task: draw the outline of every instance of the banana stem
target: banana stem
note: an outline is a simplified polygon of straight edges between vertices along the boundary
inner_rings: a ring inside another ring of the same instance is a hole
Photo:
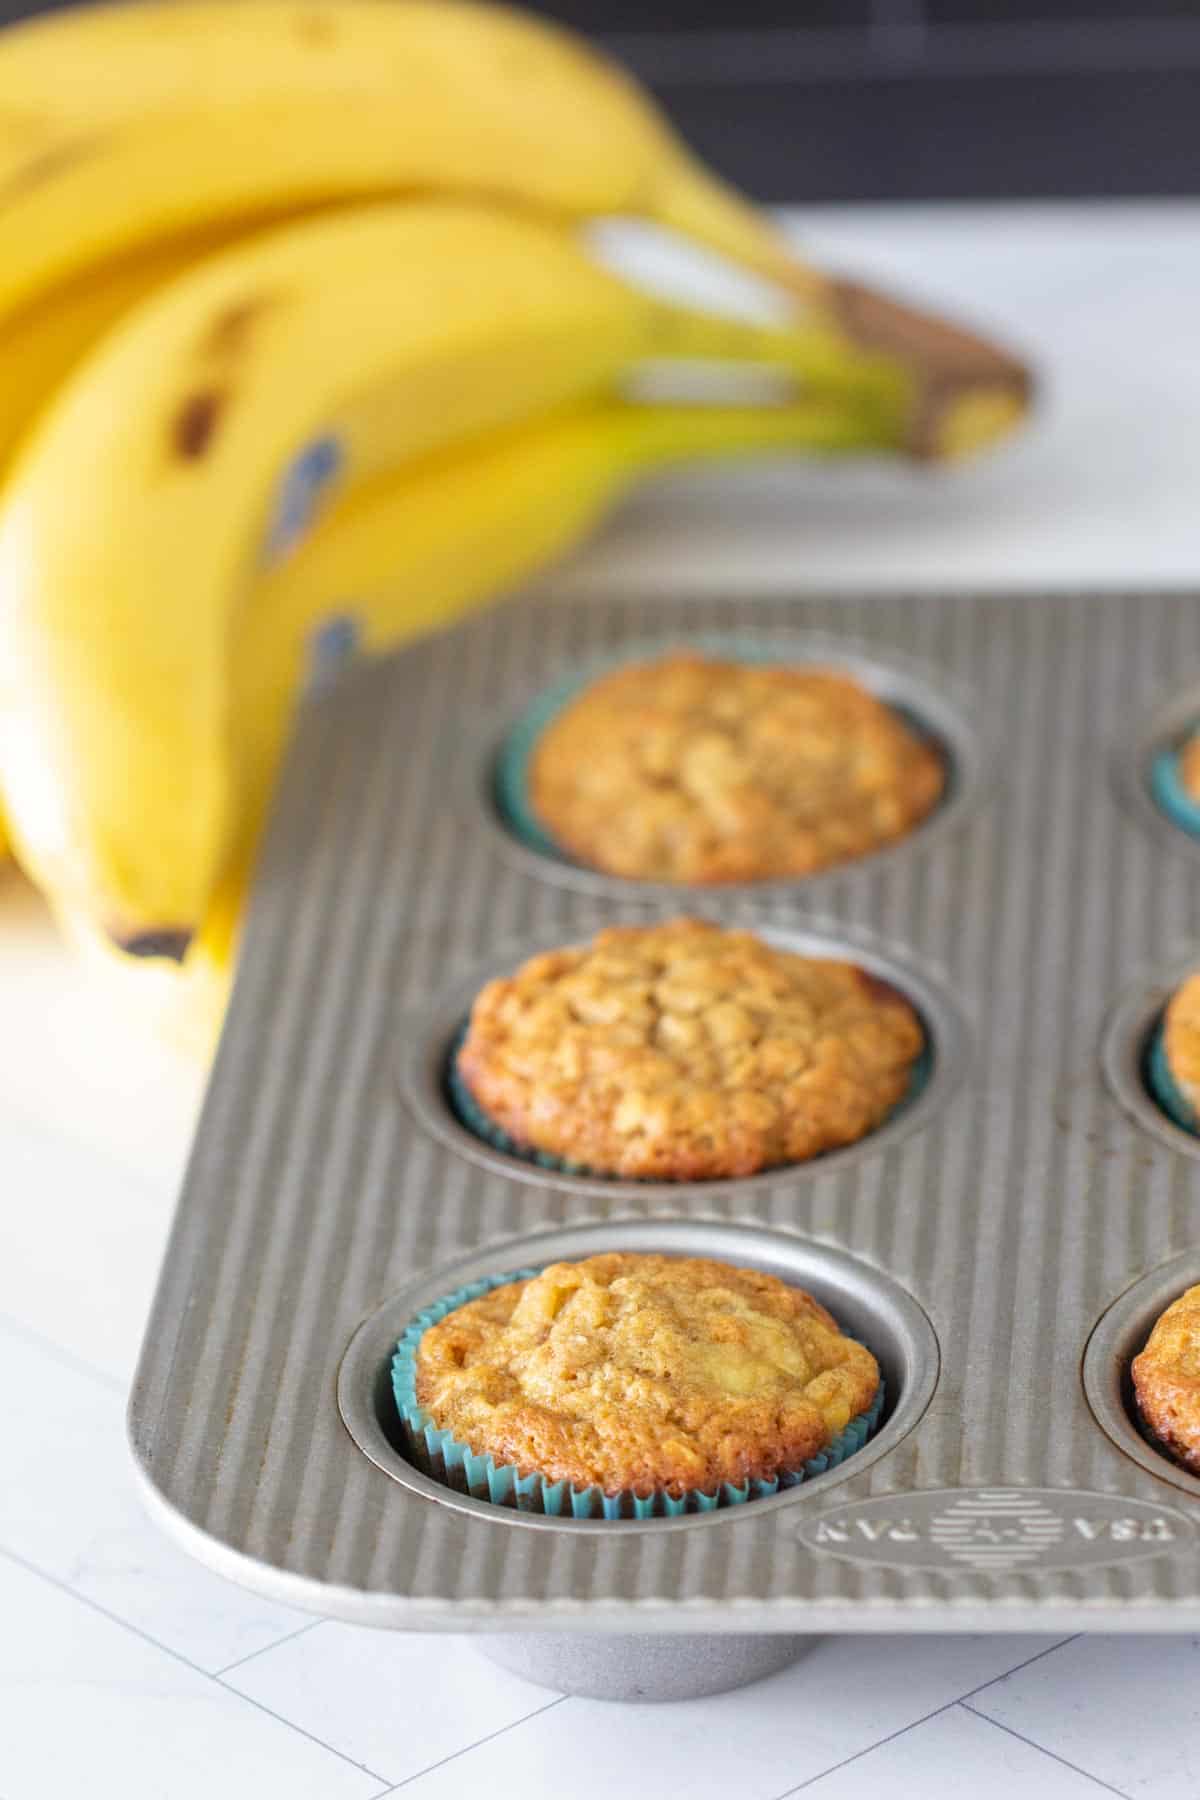
[[[802,262],[785,239],[749,199],[710,170],[678,141],[666,151],[655,173],[655,186],[647,205],[647,213],[667,229],[705,245],[734,262],[774,282],[806,303],[821,303],[826,288],[824,275]]]
[[[892,453],[904,446],[903,421],[885,422],[869,408],[858,409],[817,396],[786,407],[615,407],[595,424],[612,434],[611,455],[630,480],[654,470],[684,463],[787,450],[823,456],[869,452]]]
[[[772,282],[810,315],[814,325],[798,328],[789,345],[778,343],[779,361],[810,384],[828,386],[832,391],[859,392],[886,374],[902,395],[907,417],[905,448],[920,459],[943,460],[974,453],[1009,434],[1029,410],[1035,387],[1030,371],[1013,353],[943,318],[908,306],[870,288],[810,267],[744,197],[717,179],[684,152],[665,161],[648,210],[662,225],[694,238]]]
[[[762,324],[703,312],[687,307],[664,304],[657,307],[653,353],[670,360],[707,361],[764,368],[785,376],[802,396],[820,396],[872,410],[882,430],[907,430],[916,392],[910,372],[892,357],[857,349],[818,320],[805,320],[793,326]]]

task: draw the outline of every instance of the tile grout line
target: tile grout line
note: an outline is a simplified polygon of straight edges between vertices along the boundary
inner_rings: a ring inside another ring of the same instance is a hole
[[[35,1328],[5,1313],[0,1315],[0,1330],[38,1350],[75,1373],[84,1375],[122,1397],[127,1391],[128,1383],[78,1356]]]
[[[1057,1640],[1016,1665],[1012,1668],[992,1677],[958,1697],[956,1704],[963,1704],[995,1685],[1057,1651],[1076,1641],[1083,1633],[1073,1633],[1061,1639]]]
[[[330,1622],[322,1617],[317,1617],[308,1620],[303,1624],[280,1637],[260,1646],[218,1670],[212,1672],[214,1679],[224,1681],[225,1677],[257,1658],[274,1650],[325,1623]]]
[[[219,1677],[95,1600],[6,1546],[0,1545],[0,1555],[143,1641],[192,1672],[222,1688],[225,1693],[242,1701],[326,1751],[342,1762],[371,1778],[384,1783],[386,1778],[316,1736],[311,1732],[278,1714],[258,1700],[221,1681]]]
[[[382,1790],[371,1800],[384,1800],[384,1796],[393,1794],[419,1781],[428,1775],[486,1744],[492,1743],[500,1737],[533,1719],[561,1705],[569,1696],[561,1693],[529,1713],[502,1726],[471,1744],[451,1753],[425,1768]]]
[[[374,1780],[387,1781],[377,1771],[328,1743],[294,1721],[275,1711],[260,1700],[222,1681],[216,1676],[210,1678],[227,1693],[249,1704],[267,1716],[333,1755],[344,1763]]]
[[[951,1710],[954,1706],[963,1705],[973,1696],[1021,1671],[1074,1641],[1079,1634],[1058,1640],[1015,1665],[892,1732],[836,1763],[775,1796],[771,1800],[787,1800],[830,1775]]]
[[[959,1703],[966,1712],[1012,1737],[1111,1794],[1118,1796],[1118,1800],[1130,1800],[1125,1792],[1025,1735],[1011,1726],[995,1719],[964,1701]]]
[[[17,1338],[74,1372],[94,1380],[120,1396],[126,1392],[126,1383],[91,1364],[5,1312],[0,1314],[0,1331]],[[322,1618],[314,1618],[215,1671],[205,1669],[115,1613],[106,1615],[145,1638],[149,1643],[184,1662],[199,1673],[211,1679],[223,1681],[225,1676],[258,1657],[325,1622]],[[58,1585],[73,1596],[91,1604],[97,1604],[70,1582],[60,1580],[38,1565],[0,1546],[15,1561]],[[97,1605],[97,1610],[107,1610]]]

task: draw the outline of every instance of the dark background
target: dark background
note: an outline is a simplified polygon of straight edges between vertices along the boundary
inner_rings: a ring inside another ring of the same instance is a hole
[[[534,0],[537,9],[589,32],[632,67],[656,91],[692,143],[720,170],[769,201],[804,201],[1174,195],[1194,194],[1200,184],[1200,0],[879,0]],[[0,19],[17,17],[36,8],[0,0]]]

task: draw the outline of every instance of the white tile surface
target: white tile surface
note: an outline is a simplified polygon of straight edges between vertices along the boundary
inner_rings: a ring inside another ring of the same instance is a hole
[[[459,1800],[476,1783],[490,1783],[499,1794],[553,1794],[556,1774],[570,1761],[572,1800],[604,1800],[631,1790],[669,1793],[686,1787],[689,1800],[727,1800],[732,1792],[749,1800],[770,1800],[952,1701],[1046,1647],[1041,1638],[995,1637],[826,1639],[792,1668],[742,1691],[669,1706],[622,1706],[571,1699],[428,1775],[417,1785],[421,1800]]]
[[[0,1484],[0,1544],[204,1669],[216,1672],[309,1623],[308,1616],[248,1594],[205,1569],[149,1527],[136,1493],[123,1430],[124,1399],[120,1388],[69,1364],[60,1354],[22,1338],[0,1321],[0,1368],[3,1372],[6,1428],[5,1478]]]
[[[66,1800],[70,1795],[121,1796],[121,1800],[208,1800],[237,1793],[311,1800],[364,1800],[380,1791],[380,1780],[224,1689],[218,1682],[178,1661],[47,1581],[0,1556],[0,1790],[7,1800]]]
[[[1059,1653],[1053,1679],[1040,1678],[1036,1667],[1017,1673],[971,1702],[984,1715],[1019,1731],[1136,1800],[1186,1800],[1200,1793],[1200,1639],[1149,1637],[1082,1637]]]
[[[203,1068],[184,1059],[150,1029],[144,1010],[115,1000],[110,985],[64,950],[40,901],[11,865],[0,860],[0,975],[4,1028],[0,1036],[0,1314],[25,1322],[127,1384],[134,1364],[203,1081]]]
[[[933,1800],[962,1800],[966,1791],[972,1800],[1012,1800],[1016,1794],[1041,1800],[1100,1800],[1105,1790],[1090,1777],[1056,1761],[1037,1748],[957,1705],[810,1784],[806,1791],[815,1800]]]
[[[98,1150],[59,1133],[53,1125],[23,1117],[0,1096],[0,1140],[3,1144],[3,1202],[0,1206],[0,1313],[27,1324],[126,1385],[131,1377],[169,1222],[172,1185],[147,1180]]]
[[[202,1064],[184,1054],[168,1033],[146,1029],[157,1018],[156,999],[162,990],[145,969],[146,981],[114,983],[112,972],[77,956],[65,956],[42,899],[9,861],[0,861],[0,942],[4,943],[3,982],[6,1016],[16,1016],[24,1029],[19,1037],[6,1036],[2,1062],[4,1099],[22,1114],[52,1125],[59,1136],[102,1152],[107,1160],[127,1168],[143,1181],[159,1172],[174,1178],[186,1151],[191,1121],[204,1079]]]
[[[572,1800],[631,1790],[772,1800],[806,1782],[833,1800],[1023,1796],[1072,1800],[1110,1788],[1132,1800],[1189,1800],[1200,1793],[1200,1649],[1190,1641],[1079,1639],[994,1682],[1041,1645],[1020,1639],[828,1641],[803,1665],[755,1688],[689,1706],[622,1708],[554,1699],[493,1669],[450,1640],[390,1637],[323,1623],[288,1641],[297,1617],[217,1580],[173,1550],[139,1514],[124,1455],[122,1408],[203,1076],[59,945],[39,902],[11,871],[0,871],[0,1313],[42,1341],[0,1329],[6,1420],[0,1491],[0,1795],[3,1800],[263,1800],[370,1800],[399,1779],[420,1800],[458,1800],[472,1792],[563,1800],[563,1757],[570,1758]],[[993,461],[940,478],[898,468],[766,468],[680,478],[645,494],[573,565],[566,586],[774,589],[801,584],[1200,580],[1200,513],[1193,496],[1200,367],[1193,298],[1200,284],[1200,205],[814,213],[796,219],[813,255],[936,299],[1006,333],[1051,372],[1038,425]]]
[[[366,1763],[397,1784],[546,1707],[555,1698],[473,1655],[451,1637],[392,1634],[328,1622],[235,1670],[227,1678],[228,1685],[260,1701],[282,1717],[293,1718],[354,1761]]]

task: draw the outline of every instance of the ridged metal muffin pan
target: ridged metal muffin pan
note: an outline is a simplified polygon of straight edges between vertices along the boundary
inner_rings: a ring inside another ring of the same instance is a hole
[[[237,981],[130,1402],[131,1437],[147,1500],[168,1530],[212,1566],[281,1600],[381,1626],[470,1632],[534,1676],[611,1693],[702,1691],[773,1665],[818,1630],[1200,1629],[1200,1485],[1160,1457],[1129,1417],[1125,1367],[1151,1314],[1200,1271],[1200,1168],[1193,1141],[1159,1116],[1139,1088],[1139,1049],[1173,979],[1200,956],[1196,845],[1157,815],[1145,789],[1147,753],[1171,722],[1200,712],[1200,598],[1184,594],[523,601],[318,687],[302,707],[257,879]],[[531,1519],[438,1491],[402,1463],[389,1430],[385,1359],[408,1310],[465,1278],[602,1243],[696,1248],[792,1273],[823,1295],[889,1368],[889,1411],[876,1440],[832,1472],[782,1495],[698,1518],[605,1524]],[[661,1186],[562,1178],[470,1142],[444,1105],[437,1064],[476,981],[539,945],[581,940],[609,921],[663,918],[685,910],[863,960],[913,997],[933,1037],[933,1079],[908,1116],[849,1151],[753,1180]],[[489,769],[504,731],[540,688],[588,662],[713,633],[769,635],[861,673],[933,724],[955,763],[950,805],[925,829],[884,853],[803,882],[700,892],[588,878],[507,841],[492,808]]]

